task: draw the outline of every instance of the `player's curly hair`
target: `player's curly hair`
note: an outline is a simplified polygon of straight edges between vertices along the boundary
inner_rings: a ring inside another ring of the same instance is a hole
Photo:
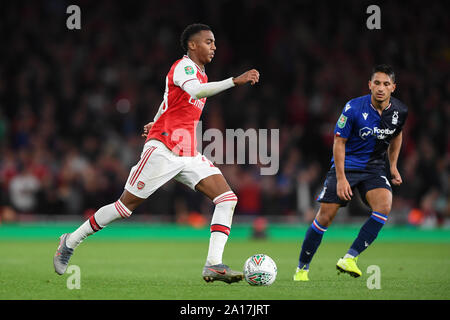
[[[188,42],[193,35],[203,30],[206,30],[211,31],[211,28],[207,25],[199,23],[193,23],[195,24],[188,25],[181,34],[180,41],[181,46],[184,51],[187,51],[188,47]]]
[[[380,64],[373,67],[370,79],[372,79],[374,74],[378,72],[381,72],[387,74],[391,79],[394,84],[395,82],[395,74],[393,69],[392,66],[391,66],[387,64]]]

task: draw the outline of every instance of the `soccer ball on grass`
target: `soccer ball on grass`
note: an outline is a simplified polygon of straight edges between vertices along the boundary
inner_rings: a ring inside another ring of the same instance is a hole
[[[277,274],[277,267],[273,259],[268,256],[264,254],[255,254],[247,259],[244,265],[244,273],[245,279],[250,285],[257,286],[266,286],[270,285],[275,281]]]

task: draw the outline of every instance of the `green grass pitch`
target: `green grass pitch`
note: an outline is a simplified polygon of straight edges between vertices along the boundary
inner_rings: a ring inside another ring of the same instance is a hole
[[[50,300],[71,299],[191,300],[303,300],[342,299],[346,300],[365,299],[425,299],[450,300],[450,242],[414,241],[377,241],[360,256],[358,264],[364,275],[356,279],[344,274],[338,275],[335,266],[337,261],[347,250],[352,241],[325,237],[311,265],[310,282],[300,283],[292,281],[304,232],[298,234],[298,239],[247,240],[243,238],[230,239],[225,249],[224,262],[236,269],[242,269],[244,261],[254,253],[264,253],[272,257],[278,265],[278,275],[274,284],[268,287],[252,287],[244,281],[229,285],[222,282],[207,283],[202,280],[201,273],[208,247],[208,237],[201,239],[178,239],[112,238],[96,235],[85,240],[76,251],[69,264],[80,267],[80,289],[68,289],[67,284],[71,274],[59,276],[53,270],[52,258],[59,239],[11,237],[0,238],[0,299]],[[366,271],[371,264],[380,267],[380,289],[368,289],[367,282],[371,274]]]

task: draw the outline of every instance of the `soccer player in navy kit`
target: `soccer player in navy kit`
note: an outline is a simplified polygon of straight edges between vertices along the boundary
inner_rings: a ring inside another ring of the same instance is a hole
[[[408,111],[406,106],[397,99],[391,96],[396,87],[394,70],[388,65],[379,65],[373,68],[369,84],[370,94],[350,100],[345,106],[334,131],[333,157],[331,161],[331,167],[326,177],[323,188],[317,199],[320,203],[320,207],[313,222],[307,231],[301,249],[298,266],[294,277],[294,281],[308,281],[309,266],[314,254],[319,246],[323,236],[341,206],[346,206],[353,196],[354,187],[358,189],[364,202],[370,206],[372,214],[362,227],[357,237],[346,254],[338,260],[336,267],[339,271],[347,273],[354,277],[358,277],[362,274],[356,264],[359,254],[367,248],[376,238],[382,227],[386,222],[391,209],[392,201],[392,193],[391,184],[398,186],[403,182],[397,167],[397,162],[402,142],[402,129],[407,117]]]

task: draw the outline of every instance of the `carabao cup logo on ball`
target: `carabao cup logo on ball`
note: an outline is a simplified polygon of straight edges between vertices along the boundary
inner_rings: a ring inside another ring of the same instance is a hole
[[[264,254],[257,254],[248,258],[244,265],[244,275],[246,280],[250,285],[257,286],[266,286],[270,285],[275,281],[277,273],[277,268],[275,262],[268,256]]]

